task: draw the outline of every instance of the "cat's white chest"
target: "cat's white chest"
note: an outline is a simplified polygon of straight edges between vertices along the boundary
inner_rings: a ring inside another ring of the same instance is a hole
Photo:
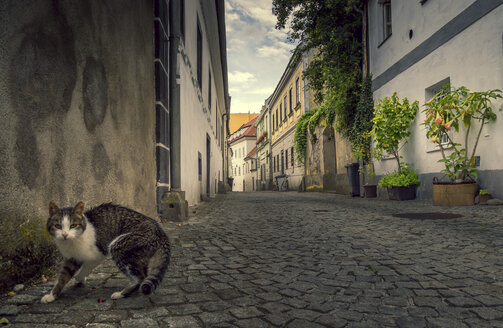
[[[85,230],[82,235],[77,238],[69,240],[56,240],[56,244],[60,252],[64,258],[72,258],[82,263],[98,261],[102,260],[105,256],[101,253],[96,245],[95,241],[96,239],[94,226],[88,224]]]

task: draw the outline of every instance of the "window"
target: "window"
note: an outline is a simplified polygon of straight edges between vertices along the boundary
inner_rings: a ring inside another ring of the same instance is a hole
[[[276,109],[276,130],[278,127],[278,120],[279,122],[278,117],[278,109]]]
[[[279,118],[280,124],[281,127],[283,119],[283,114],[282,105],[284,104],[280,103],[279,111],[280,115],[280,120]]]
[[[277,158],[273,157],[273,172],[276,172],[276,159]]]
[[[286,149],[285,152],[285,166],[288,170],[288,149]]]
[[[212,70],[208,69],[208,103],[209,110],[211,113],[212,99],[212,86],[211,75],[211,71]]]
[[[290,151],[291,155],[291,165],[293,168],[294,164],[294,149],[295,148],[291,147],[291,153]]]
[[[200,152],[198,152],[198,177],[199,181],[202,181],[202,157]]]
[[[284,105],[284,120],[288,119],[287,118],[287,95],[285,94],[283,103]]]
[[[391,36],[392,32],[392,17],[391,4],[391,0],[379,0],[379,4],[381,5],[382,13],[382,42],[384,42],[387,38]]]
[[[292,106],[292,92],[293,90],[292,89],[294,88],[290,87],[289,92],[289,114],[291,114],[293,109]]]
[[[242,168],[238,167],[238,175],[241,176],[241,169]]]
[[[197,69],[197,77],[199,86],[202,90],[202,34],[200,26],[199,18],[197,18]]]
[[[272,116],[272,126],[274,132],[274,113]]]
[[[300,102],[300,80],[298,76],[296,79],[295,86],[296,84],[296,107]]]

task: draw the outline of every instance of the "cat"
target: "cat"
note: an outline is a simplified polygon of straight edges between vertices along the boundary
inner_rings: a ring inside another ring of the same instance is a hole
[[[61,293],[67,282],[74,276],[78,285],[83,284],[88,274],[110,254],[120,270],[131,280],[131,284],[120,291],[112,293],[111,298],[116,299],[129,296],[139,289],[143,294],[147,295],[153,292],[162,280],[170,262],[170,256],[171,250],[169,238],[158,223],[153,219],[128,208],[110,203],[103,204],[84,212],[84,203],[79,201],[74,208],[59,208],[55,203],[49,202],[49,216],[46,227],[63,257],[64,261],[57,282],[50,293],[42,297],[41,302],[46,303],[54,301]]]

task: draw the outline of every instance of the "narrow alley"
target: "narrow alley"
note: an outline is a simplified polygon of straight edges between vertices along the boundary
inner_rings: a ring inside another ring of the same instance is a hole
[[[119,287],[125,285],[125,279],[109,260],[94,270],[86,286],[78,288],[70,285],[54,303],[40,304],[40,297],[50,289],[54,281],[29,288],[0,302],[0,314],[16,327],[227,327],[503,327],[503,214],[500,208],[488,206],[442,208],[432,206],[429,201],[400,202],[355,198],[327,193],[262,192],[258,193],[232,193],[219,196],[194,208],[188,221],[182,224],[170,223],[165,225],[173,244],[172,264],[160,288],[150,298],[140,295],[112,301],[109,296]],[[413,218],[397,217],[402,214]]]

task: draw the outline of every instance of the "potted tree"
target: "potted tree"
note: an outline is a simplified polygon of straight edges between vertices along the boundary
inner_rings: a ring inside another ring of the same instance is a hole
[[[396,92],[390,97],[386,97],[377,101],[374,112],[373,127],[371,134],[374,141],[374,157],[381,160],[384,156],[390,156],[395,159],[397,166],[397,170],[381,178],[378,186],[388,190],[388,195],[390,199],[404,200],[415,199],[416,195],[416,189],[419,183],[416,173],[401,161],[400,150],[406,144],[406,139],[410,134],[410,123],[414,120],[418,110],[418,101],[411,102],[406,98],[400,101]]]
[[[478,186],[475,180],[477,176],[477,171],[473,161],[484,124],[496,120],[496,116],[490,105],[492,100],[502,98],[501,91],[496,89],[480,92],[472,92],[463,86],[456,89],[447,85],[423,106],[426,118],[423,124],[426,128],[426,135],[440,150],[442,157],[439,161],[446,167],[440,172],[444,172],[449,181],[441,181],[437,179],[433,184],[433,204],[443,206],[454,206],[473,205]],[[472,130],[476,132],[473,140],[470,139]],[[459,135],[461,131],[465,135]],[[464,126],[464,131],[460,130]]]

